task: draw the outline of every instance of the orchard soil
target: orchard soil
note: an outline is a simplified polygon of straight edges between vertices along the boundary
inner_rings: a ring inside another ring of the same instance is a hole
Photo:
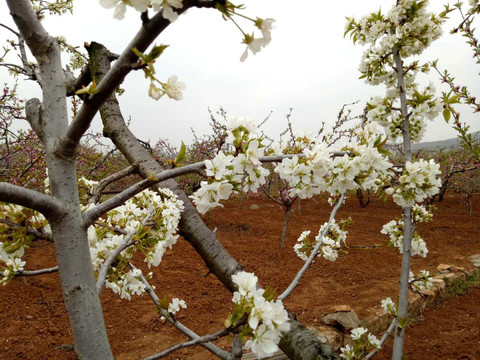
[[[386,246],[386,236],[379,233],[384,223],[400,217],[401,210],[392,203],[375,199],[365,208],[360,208],[357,199],[353,195],[340,210],[336,219],[352,217],[353,223],[348,229],[347,245],[352,246],[333,263],[318,258],[307,272],[300,285],[284,303],[302,322],[313,327],[320,325],[322,317],[336,305],[350,305],[362,320],[369,316],[369,309],[379,305],[381,300],[387,297],[397,298],[401,259],[399,251]],[[284,212],[278,205],[258,197],[232,200],[205,216],[206,223],[212,230],[216,228],[219,239],[226,248],[247,270],[259,276],[261,286],[271,285],[282,292],[304,263],[293,253],[293,246],[303,229],[316,234],[320,225],[327,220],[331,208],[320,198],[301,202],[301,207],[296,206],[288,228],[288,234],[283,252],[279,253],[279,240],[283,226]],[[74,353],[61,346],[73,342],[59,286],[58,273],[33,277],[17,278],[0,288],[0,359],[75,359]],[[175,247],[166,253],[151,282],[159,296],[177,297],[185,300],[189,308],[178,313],[178,319],[199,334],[207,334],[219,330],[232,307],[231,295],[214,276],[210,274],[201,259],[186,241],[180,239]],[[480,359],[480,288],[475,288],[463,296],[446,301],[423,312],[411,328],[407,330],[405,350],[408,359]],[[115,358],[119,360],[139,359],[150,356],[186,339],[168,324],[160,319],[149,296],[134,296],[131,301],[123,300],[106,288],[101,296],[107,328]],[[480,253],[480,208],[474,209],[473,217],[468,217],[460,198],[453,194],[448,194],[442,203],[437,203],[433,223],[420,224],[419,231],[428,244],[428,258],[415,257],[411,260],[414,272],[424,269],[434,272],[440,263],[472,268],[468,256]],[[26,256],[29,270],[55,266],[55,253],[51,244],[36,242]],[[200,347],[174,352],[168,359],[214,359],[212,355]],[[134,263],[145,271],[149,272],[140,259]],[[228,339],[221,339],[218,344],[228,348]],[[375,358],[386,359],[390,356],[385,351]],[[479,203],[480,195],[476,195],[474,205]]]

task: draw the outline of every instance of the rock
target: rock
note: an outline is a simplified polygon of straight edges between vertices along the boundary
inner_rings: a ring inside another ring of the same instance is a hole
[[[445,270],[449,270],[454,266],[447,264],[441,264],[437,266],[437,270],[441,272]]]
[[[433,286],[435,287],[440,291],[444,290],[446,288],[446,284],[444,280],[442,279],[434,278],[433,281]]]
[[[259,209],[260,207],[260,206],[256,204],[252,204],[250,207],[250,209],[255,210]]]
[[[472,261],[473,265],[476,267],[480,268],[480,254],[476,254],[471,256],[470,255],[469,260]]]
[[[421,293],[426,299],[426,303],[430,303],[433,302],[436,296],[436,291],[434,290],[428,289],[430,290],[424,290],[420,291],[420,295]]]
[[[349,311],[342,311],[329,314],[323,317],[323,322],[328,325],[340,325],[345,332],[349,332],[351,330],[360,326],[360,320],[356,314],[353,310]]]
[[[447,285],[450,285],[454,280],[456,276],[456,274],[452,273],[447,273],[449,274],[444,274],[443,276],[443,280],[445,281]]]
[[[389,325],[391,316],[382,309],[377,308],[373,308],[373,315],[366,319],[367,324],[367,328],[368,328],[370,332],[375,333],[383,331],[387,329]]]
[[[424,306],[425,302],[423,298],[418,293],[410,292],[408,297],[409,301],[409,305],[408,309],[409,313],[414,314],[418,312]]]
[[[308,328],[311,330],[320,338],[322,342],[326,342],[331,346],[333,351],[337,352],[343,344],[343,335],[337,328],[330,326],[326,325],[322,325],[315,328]]]

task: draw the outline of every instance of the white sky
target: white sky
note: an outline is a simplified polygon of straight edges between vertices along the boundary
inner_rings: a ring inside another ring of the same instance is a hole
[[[156,63],[158,78],[165,80],[174,73],[187,85],[183,100],[178,102],[164,97],[159,102],[147,97],[148,83],[141,72],[130,75],[122,86],[128,91],[119,98],[124,116],[131,117],[131,126],[138,138],[155,144],[158,138],[168,138],[176,146],[183,140],[187,143],[192,140],[191,127],[200,135],[209,132],[207,107],[216,110],[222,105],[229,114],[247,116],[260,121],[272,111],[272,115],[264,130],[273,137],[286,127],[285,114],[293,107],[292,120],[295,128],[318,129],[322,120],[332,126],[342,105],[359,100],[358,113],[371,95],[383,95],[383,88],[367,86],[359,77],[357,69],[364,48],[343,37],[346,16],[360,16],[379,9],[382,4],[385,12],[395,0],[354,0],[332,1],[304,0],[300,2],[281,0],[245,0],[246,9],[242,12],[251,17],[272,18],[276,20],[271,43],[261,52],[242,63],[238,60],[245,49],[241,34],[232,23],[223,21],[219,13],[211,9],[191,9],[163,32],[156,42],[171,45]],[[140,26],[139,14],[131,7],[123,21],[113,20],[113,11],[102,8],[97,0],[76,0],[74,16],[50,17],[43,24],[52,35],[62,35],[73,45],[83,46],[83,42],[98,41],[114,52],[121,53]],[[468,85],[473,94],[480,94],[479,69],[472,59],[472,53],[460,35],[449,35],[449,31],[458,21],[458,16],[452,16],[452,20],[445,25],[443,37],[425,52],[422,58],[432,60],[440,57],[439,66],[448,68],[461,85]],[[440,118],[431,123],[423,141],[439,140],[456,136],[455,131]],[[472,131],[480,130],[480,118],[465,107],[461,118],[472,125]],[[0,22],[12,25],[5,3],[0,2]],[[22,86],[21,91],[27,98],[36,94],[32,83]],[[444,0],[431,0],[431,10],[438,11],[443,9]],[[238,20],[247,33],[254,30],[250,23]],[[0,75],[0,82],[9,82],[8,75],[4,70]],[[424,80],[438,83],[436,75],[432,73]],[[0,30],[1,38],[13,38],[6,31]],[[102,129],[98,118],[94,124],[94,129]],[[437,91],[447,89],[438,84]]]

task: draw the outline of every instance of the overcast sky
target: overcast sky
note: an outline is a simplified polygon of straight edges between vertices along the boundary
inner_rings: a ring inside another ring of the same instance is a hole
[[[272,18],[276,20],[271,43],[255,56],[250,55],[243,64],[239,60],[246,46],[241,44],[242,36],[232,23],[222,20],[220,13],[211,9],[191,9],[163,32],[155,43],[171,45],[156,63],[158,77],[164,80],[175,73],[187,86],[183,101],[176,101],[166,98],[156,101],[147,97],[148,83],[140,72],[130,75],[122,86],[128,91],[119,98],[123,114],[131,119],[132,128],[137,137],[153,144],[161,137],[169,139],[176,146],[183,140],[188,143],[192,138],[190,127],[200,134],[208,132],[208,107],[215,111],[222,105],[229,114],[247,116],[260,121],[273,111],[271,118],[264,128],[272,137],[286,127],[285,114],[293,107],[292,120],[296,128],[318,129],[322,121],[332,125],[342,104],[360,100],[359,111],[371,95],[383,95],[383,88],[367,86],[359,77],[358,66],[364,48],[344,38],[345,16],[361,16],[381,8],[387,12],[394,0],[356,0],[330,1],[306,0],[299,2],[280,0],[245,0],[246,9],[242,12],[251,17]],[[76,0],[74,16],[48,17],[43,24],[52,35],[62,35],[73,45],[83,46],[83,42],[98,41],[114,52],[121,53],[140,26],[139,14],[132,8],[128,8],[126,18],[121,21],[113,19],[113,11],[102,8],[97,0]],[[439,66],[448,68],[460,84],[468,85],[473,94],[480,94],[479,69],[472,59],[472,53],[460,35],[449,35],[449,31],[458,21],[458,17],[453,16],[444,28],[444,36],[425,52],[421,58],[431,60],[439,58]],[[439,117],[434,123],[430,124],[424,142],[456,136],[455,132]],[[472,130],[480,130],[480,118],[465,107],[462,118],[472,125]],[[1,22],[11,24],[5,2],[0,3]],[[34,96],[33,84],[22,85],[21,92],[27,97]],[[432,0],[432,11],[442,10],[444,1]],[[254,31],[250,23],[238,20],[247,32]],[[0,72],[0,80],[9,82],[7,72]],[[424,81],[431,80],[438,84],[437,76],[432,73]],[[102,129],[98,118],[94,125],[95,129]],[[12,38],[4,30],[1,38]],[[437,91],[446,89],[438,85]]]

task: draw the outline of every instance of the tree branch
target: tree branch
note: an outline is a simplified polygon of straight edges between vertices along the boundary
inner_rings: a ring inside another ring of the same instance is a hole
[[[342,194],[336,204],[332,211],[327,225],[319,237],[319,240],[304,265],[287,288],[277,299],[284,301],[299,284],[301,278],[309,267],[318,253],[319,249],[323,242],[322,240],[324,236],[325,236],[334,220],[334,218],[338,210],[341,206],[345,197],[345,194]]]
[[[132,239],[138,231],[138,228],[130,232],[126,235],[121,243],[111,252],[109,256],[102,265],[99,272],[96,284],[97,293],[100,294],[103,289],[105,285],[107,274],[110,267],[116,260],[119,254],[129,246],[133,243]],[[155,208],[152,208],[143,220],[140,227],[143,227],[151,219],[155,212]]]
[[[379,342],[380,348],[372,350],[365,358],[365,360],[368,360],[372,358],[376,353],[380,351],[381,348],[384,343],[387,339],[390,334],[397,325],[398,325],[397,318],[395,317],[384,334],[383,335]]]
[[[194,340],[200,339],[200,337],[173,317],[169,315],[165,309],[160,309],[163,315],[172,325],[183,333],[190,338]],[[200,344],[208,350],[217,356],[222,359],[229,359],[229,353],[221,349],[215,345],[208,342],[201,342]],[[143,275],[140,275],[140,279],[145,286],[146,291],[152,299],[156,306],[160,305],[159,299],[155,292],[146,279]],[[137,269],[132,263],[129,264],[132,269]]]
[[[111,210],[119,206],[132,197],[144,190],[149,188],[154,185],[167,180],[175,178],[179,176],[197,172],[201,170],[205,169],[205,162],[203,161],[192,164],[186,165],[182,167],[167,170],[163,170],[157,174],[149,177],[131,186],[113,197],[98,205],[90,209],[85,212],[85,222],[86,226],[90,225],[99,217]],[[267,156],[259,158],[259,161],[263,163],[275,162],[279,162],[285,158],[290,158],[295,155],[280,155],[278,156]]]
[[[141,27],[133,39],[128,45],[109,71],[102,78],[97,85],[98,93],[89,96],[71,123],[65,137],[65,142],[72,142],[78,144],[80,139],[89,127],[93,118],[103,104],[118,87],[123,81],[126,76],[132,69],[132,65],[138,61],[138,56],[131,50],[134,48],[143,53],[154,41],[171,23],[168,19],[163,18],[163,13],[160,11],[150,19],[143,22]],[[188,0],[183,2],[183,8],[176,11],[179,15],[186,11],[192,7],[214,7],[218,1]],[[97,43],[93,43],[86,48],[91,53],[91,48],[96,47]],[[94,76],[92,80],[98,80]]]
[[[58,271],[58,266],[53,267],[38,270],[26,271],[27,270],[17,272],[14,276],[16,277],[33,276],[41,275],[56,272]],[[1,271],[0,273],[1,275]]]
[[[230,332],[226,329],[222,329],[216,333],[202,336],[187,342],[180,343],[162,352],[152,356],[142,359],[145,360],[152,360],[162,358],[173,352],[182,348],[193,346],[204,343],[214,341],[222,337],[227,336]],[[228,358],[221,358],[223,359],[229,359]]]
[[[45,241],[53,242],[52,234],[44,231],[40,231],[37,229],[27,225],[21,225],[7,219],[0,219],[0,223],[1,223],[13,228],[25,228],[27,232],[35,236],[40,239],[47,240]]]
[[[104,189],[110,184],[118,180],[130,175],[136,171],[136,166],[131,165],[123,169],[118,172],[108,176],[102,179],[95,187],[93,191],[93,196],[89,199],[89,203],[95,204],[99,202],[101,196]]]
[[[36,210],[43,214],[47,218],[53,216],[63,214],[63,206],[58,200],[48,195],[18,186],[2,182],[0,184],[0,201],[11,203],[19,205]]]

